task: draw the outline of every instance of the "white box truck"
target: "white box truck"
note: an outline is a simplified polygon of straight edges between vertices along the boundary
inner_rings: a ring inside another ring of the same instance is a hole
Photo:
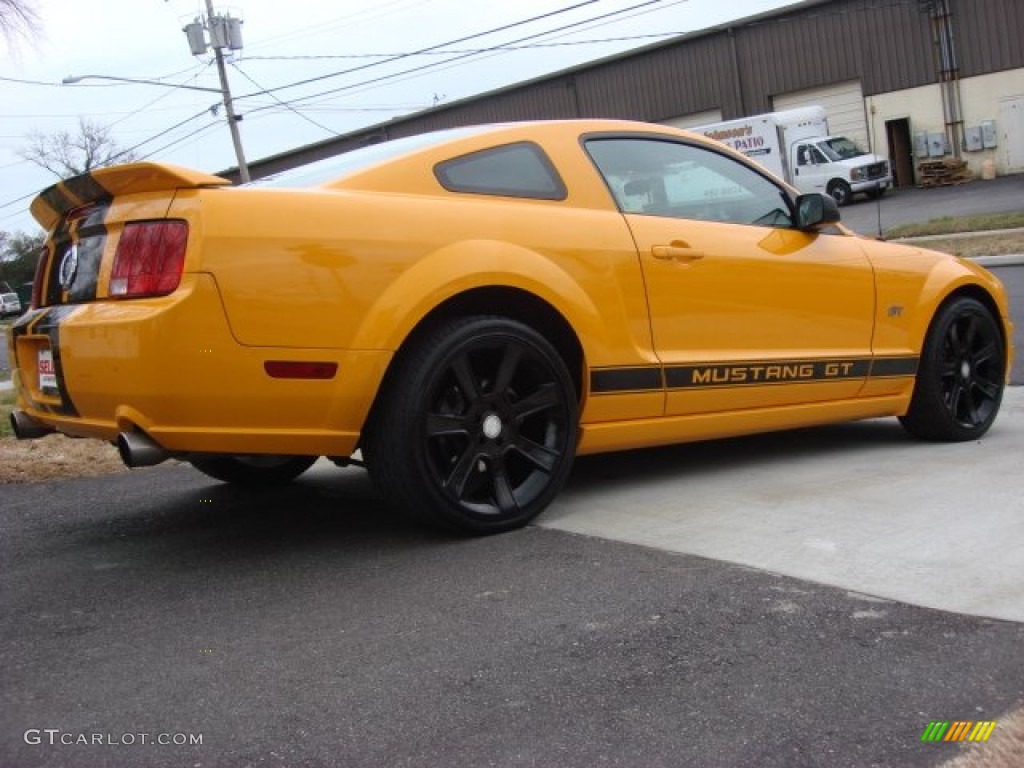
[[[819,105],[752,116],[688,129],[719,141],[740,152],[796,187],[801,193],[818,192],[831,194],[839,205],[846,205],[856,193],[863,193],[873,198],[880,197],[893,182],[888,162],[879,156],[864,152],[846,137],[829,135],[825,109]]]

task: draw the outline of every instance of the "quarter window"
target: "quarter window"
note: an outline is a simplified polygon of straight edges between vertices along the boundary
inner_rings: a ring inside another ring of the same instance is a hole
[[[456,192],[553,200],[564,200],[567,194],[566,188],[550,161],[538,145],[528,142],[522,142],[486,149],[450,160],[435,166],[435,176],[444,188]]]
[[[788,196],[783,189],[766,177],[731,157],[702,147],[668,140],[626,137],[590,139],[586,143],[586,148],[602,175],[622,212],[770,227],[791,227],[793,223]]]

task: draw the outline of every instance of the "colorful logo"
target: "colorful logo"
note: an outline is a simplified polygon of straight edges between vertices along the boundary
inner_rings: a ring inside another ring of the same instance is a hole
[[[936,742],[940,741],[953,742],[969,741],[980,742],[988,740],[996,725],[996,721],[932,721],[928,725],[921,736],[921,742]]]

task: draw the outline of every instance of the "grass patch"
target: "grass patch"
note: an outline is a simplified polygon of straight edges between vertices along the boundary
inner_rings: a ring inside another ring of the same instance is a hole
[[[1024,233],[1002,235],[996,234],[944,239],[940,238],[914,243],[915,246],[943,252],[966,258],[985,256],[1013,254],[1024,254]]]
[[[5,391],[0,393],[0,437],[6,437],[13,436],[13,432],[10,425],[9,415],[13,408],[16,401],[16,396],[14,391]]]
[[[984,214],[958,217],[946,216],[919,223],[907,224],[888,229],[885,233],[885,239],[934,235],[941,235],[965,232],[1019,228],[1024,227],[1024,212],[1008,212],[995,214]]]

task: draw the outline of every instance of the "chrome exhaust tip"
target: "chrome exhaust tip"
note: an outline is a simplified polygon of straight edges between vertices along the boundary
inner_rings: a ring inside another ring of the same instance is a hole
[[[10,414],[9,418],[12,430],[17,439],[21,440],[34,439],[40,438],[55,432],[55,429],[38,421],[25,412],[20,410],[13,410]]]
[[[170,454],[149,437],[141,432],[135,431],[133,432],[123,432],[118,435],[116,442],[118,452],[122,460],[127,467],[132,468],[157,465],[169,458]]]

